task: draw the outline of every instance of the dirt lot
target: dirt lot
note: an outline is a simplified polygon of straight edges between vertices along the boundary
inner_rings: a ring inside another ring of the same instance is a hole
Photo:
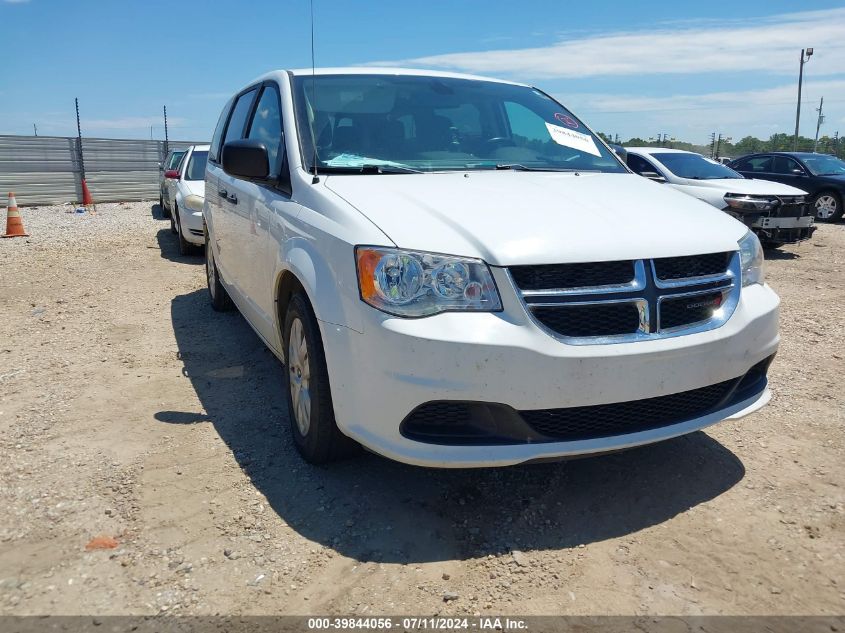
[[[841,614],[845,609],[845,465],[842,379],[845,345],[845,225],[821,226],[812,242],[771,254],[767,276],[782,298],[782,347],[771,374],[772,404],[752,416],[663,444],[604,457],[499,470],[434,471],[405,466],[368,454],[331,467],[311,467],[299,459],[289,438],[281,386],[282,368],[237,313],[215,314],[207,303],[202,257],[180,257],[168,224],[150,203],[100,205],[97,216],[69,214],[61,207],[23,210],[30,238],[0,242],[0,614],[236,613],[337,614]],[[86,551],[86,544],[98,534],[117,538],[116,549]]]

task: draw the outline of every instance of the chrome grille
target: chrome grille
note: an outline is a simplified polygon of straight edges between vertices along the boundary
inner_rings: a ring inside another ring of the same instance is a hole
[[[741,286],[739,252],[725,252],[700,255],[641,260],[548,266],[520,266],[507,270],[512,281],[532,319],[551,335],[572,344],[598,344],[663,338],[713,329],[720,326],[731,316],[737,305]],[[576,273],[580,267],[590,272],[582,277]]]

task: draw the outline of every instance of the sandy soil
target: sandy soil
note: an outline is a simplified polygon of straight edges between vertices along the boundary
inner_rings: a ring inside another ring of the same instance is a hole
[[[100,205],[98,216],[69,214],[61,207],[23,210],[31,238],[0,242],[0,614],[123,614],[127,613],[284,614],[842,614],[845,603],[845,518],[842,373],[845,339],[845,225],[822,225],[811,242],[770,254],[769,281],[782,297],[782,347],[771,374],[772,404],[752,416],[663,444],[604,457],[499,470],[435,471],[403,466],[369,454],[327,468],[302,463],[290,442],[281,388],[282,368],[237,313],[215,314],[207,304],[202,257],[180,257],[168,224],[150,203]],[[86,544],[98,535],[117,539],[117,548],[87,551]]]

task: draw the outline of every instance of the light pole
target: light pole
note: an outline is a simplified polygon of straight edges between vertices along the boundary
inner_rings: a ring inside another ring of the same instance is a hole
[[[803,74],[803,65],[808,62],[813,53],[813,48],[801,49],[799,72],[798,95],[795,130],[793,142],[793,151],[797,151],[800,118],[801,98]]]
[[[823,113],[823,96],[820,101],[820,105],[818,109],[817,108],[818,113],[817,124],[816,132],[814,141],[813,152],[815,153],[817,152],[818,142],[819,133],[821,124],[825,121],[825,116]]]

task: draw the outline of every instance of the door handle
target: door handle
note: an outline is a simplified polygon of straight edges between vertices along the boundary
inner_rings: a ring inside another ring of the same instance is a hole
[[[218,192],[218,194],[220,197],[227,198],[228,195],[226,190],[224,189],[219,189]]]
[[[238,199],[236,195],[234,194],[230,194],[228,197],[229,202],[233,203],[231,204],[236,204],[238,203]]]

